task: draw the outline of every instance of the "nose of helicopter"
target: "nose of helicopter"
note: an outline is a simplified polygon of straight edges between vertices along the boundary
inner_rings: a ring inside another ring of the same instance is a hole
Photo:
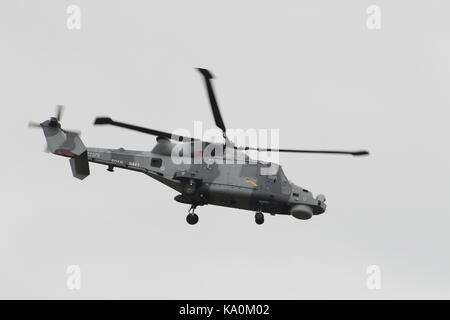
[[[293,185],[290,210],[291,215],[299,219],[305,220],[309,219],[314,215],[318,215],[324,213],[326,209],[326,203],[325,205],[326,197],[322,194],[320,194],[315,197],[313,195],[310,191],[299,187],[294,184]]]
[[[318,194],[315,199],[318,203],[318,209],[316,214],[320,214],[324,212],[325,212],[326,208],[326,203],[325,205],[326,197],[322,194]]]

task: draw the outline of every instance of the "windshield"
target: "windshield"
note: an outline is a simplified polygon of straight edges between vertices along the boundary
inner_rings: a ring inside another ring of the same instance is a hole
[[[288,180],[285,175],[281,167],[280,167],[279,171],[279,175],[280,177],[281,183],[285,183],[289,181]]]

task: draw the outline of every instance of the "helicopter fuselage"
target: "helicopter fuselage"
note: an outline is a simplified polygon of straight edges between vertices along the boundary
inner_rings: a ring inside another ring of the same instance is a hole
[[[192,161],[194,157],[174,157],[172,151],[175,144],[160,139],[152,151],[138,151],[119,149],[87,148],[88,161],[92,162],[107,165],[110,172],[116,167],[141,172],[153,178],[179,192],[175,199],[179,202],[199,206],[208,204],[269,213],[274,214],[291,214],[301,219],[307,219],[314,215],[322,213],[326,210],[325,197],[314,198],[311,192],[290,182],[279,165],[252,160],[247,157],[242,161],[216,161],[224,159],[209,159],[209,161]],[[302,213],[296,216],[295,208]]]

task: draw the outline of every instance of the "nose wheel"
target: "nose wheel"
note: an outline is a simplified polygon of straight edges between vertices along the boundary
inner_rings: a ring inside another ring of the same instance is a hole
[[[196,224],[199,220],[199,219],[198,215],[194,213],[196,206],[193,205],[189,210],[188,212],[189,212],[186,218],[186,220],[188,224],[192,225]]]
[[[260,225],[264,223],[264,216],[262,212],[256,212],[255,216],[255,220],[256,224]]]

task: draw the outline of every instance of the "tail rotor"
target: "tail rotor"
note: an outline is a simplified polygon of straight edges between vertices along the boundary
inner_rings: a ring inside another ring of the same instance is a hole
[[[29,123],[29,127],[34,128],[40,128],[43,130],[47,143],[46,152],[50,152],[57,155],[68,157],[70,158],[70,163],[73,176],[79,179],[83,179],[88,176],[90,172],[89,168],[87,150],[79,136],[81,132],[77,131],[70,131],[61,128],[60,122],[64,107],[61,105],[57,105],[56,115],[41,123],[31,122]]]
[[[28,124],[29,129],[30,128],[41,128],[45,127],[56,128],[61,128],[61,125],[60,120],[61,122],[63,112],[65,108],[63,105],[57,105],[56,108],[56,114],[48,120],[41,123],[38,123],[34,121],[30,121]],[[61,129],[63,132],[68,133],[72,133],[77,135],[81,135],[81,131],[77,130],[72,130]]]

